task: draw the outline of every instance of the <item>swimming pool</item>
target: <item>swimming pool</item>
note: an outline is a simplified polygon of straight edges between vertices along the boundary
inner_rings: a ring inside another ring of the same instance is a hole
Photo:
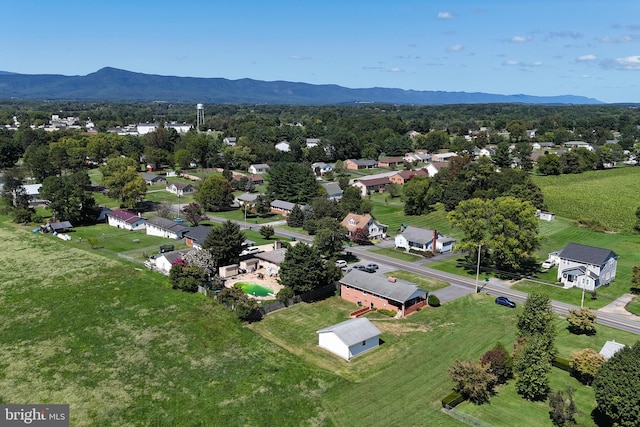
[[[246,294],[255,296],[259,296],[263,297],[273,295],[274,291],[271,289],[254,283],[242,282],[237,282],[234,286],[240,287],[243,291]]]

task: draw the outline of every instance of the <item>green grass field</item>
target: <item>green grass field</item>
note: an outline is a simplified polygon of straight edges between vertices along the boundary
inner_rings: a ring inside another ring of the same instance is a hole
[[[417,285],[422,289],[432,292],[450,286],[449,283],[429,278],[425,276],[405,271],[399,270],[384,273],[388,277],[393,277],[413,283]]]
[[[573,174],[554,176],[533,176],[533,180],[542,190],[547,208],[559,216],[575,220],[584,219],[594,220],[608,227],[621,231],[630,232],[636,220],[635,213],[640,204],[640,194],[637,190],[637,186],[640,181],[640,167],[624,167],[601,171],[591,171],[578,174]]]
[[[402,250],[397,250],[394,248],[375,248],[368,251],[374,253],[388,257],[397,259],[402,261],[411,262],[417,261],[424,258],[423,257],[413,254],[407,252]]]

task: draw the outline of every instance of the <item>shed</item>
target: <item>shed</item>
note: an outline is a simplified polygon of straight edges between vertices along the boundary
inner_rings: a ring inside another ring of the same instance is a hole
[[[607,341],[603,346],[599,353],[601,355],[607,360],[611,358],[614,354],[621,350],[625,347],[625,344],[619,343],[615,341]]]
[[[379,346],[381,332],[371,321],[366,318],[354,318],[317,331],[319,347],[323,348],[339,356],[348,361],[357,356],[365,352],[373,349]]]

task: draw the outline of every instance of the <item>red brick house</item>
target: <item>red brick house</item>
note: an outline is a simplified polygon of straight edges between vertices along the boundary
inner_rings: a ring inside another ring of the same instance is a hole
[[[394,184],[403,185],[415,176],[421,176],[428,177],[428,172],[422,168],[417,170],[403,170],[389,177],[389,181]]]
[[[344,161],[345,167],[349,170],[371,169],[378,168],[378,161],[374,160],[364,160],[348,159]]]
[[[404,163],[404,158],[402,157],[386,157],[388,158],[379,159],[378,162],[378,166],[381,167],[402,167]]]
[[[408,282],[368,273],[354,269],[348,273],[340,280],[341,290],[340,294],[341,298],[364,308],[392,310],[405,316],[427,305],[427,291],[421,289],[416,285]]]
[[[352,186],[359,188],[361,193],[362,197],[366,197],[368,194],[376,192],[384,192],[390,183],[389,177],[381,177],[383,178],[360,179],[353,183]]]

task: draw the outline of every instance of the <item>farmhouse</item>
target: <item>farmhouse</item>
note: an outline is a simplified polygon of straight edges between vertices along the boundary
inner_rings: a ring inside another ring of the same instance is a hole
[[[358,229],[363,229],[367,231],[369,239],[382,239],[386,238],[387,226],[379,223],[372,218],[370,214],[359,215],[359,214],[349,213],[340,223],[349,231],[347,232],[350,239]]]
[[[375,325],[365,317],[361,318],[351,319],[317,331],[319,347],[323,348],[348,361],[354,357],[379,346],[381,333]]]
[[[106,214],[107,217],[108,225],[129,230],[137,230],[144,229],[146,225],[146,219],[139,216],[131,212],[123,210],[114,210]]]
[[[171,182],[166,185],[166,191],[181,196],[194,193],[196,188],[192,184],[180,182],[176,181],[177,182]]]
[[[428,292],[417,287],[417,285],[406,282],[368,273],[355,269],[346,274],[340,281],[341,289],[341,298],[364,307],[396,311],[400,316],[405,316],[426,305]]]
[[[565,288],[575,287],[584,289],[588,291],[593,291],[599,287],[608,284],[614,280],[616,276],[617,261],[618,255],[614,252],[608,249],[601,248],[570,242],[565,248],[558,252],[549,254],[549,259],[558,259],[558,267],[557,280],[564,284]]]
[[[146,234],[165,238],[180,239],[191,229],[189,227],[181,223],[160,217],[155,217],[146,222]]]
[[[411,249],[422,251],[424,252],[429,251],[433,253],[445,253],[452,252],[456,239],[443,235],[435,230],[424,229],[411,226],[407,226],[401,233],[395,237],[395,244],[396,248],[402,248],[408,251]]]
[[[261,174],[266,173],[270,169],[269,165],[265,164],[253,164],[249,166],[248,171],[249,173],[256,174]]]
[[[211,227],[203,225],[199,225],[191,228],[184,234],[186,245],[190,247],[197,249],[203,249],[203,245],[205,240],[211,231]]]

